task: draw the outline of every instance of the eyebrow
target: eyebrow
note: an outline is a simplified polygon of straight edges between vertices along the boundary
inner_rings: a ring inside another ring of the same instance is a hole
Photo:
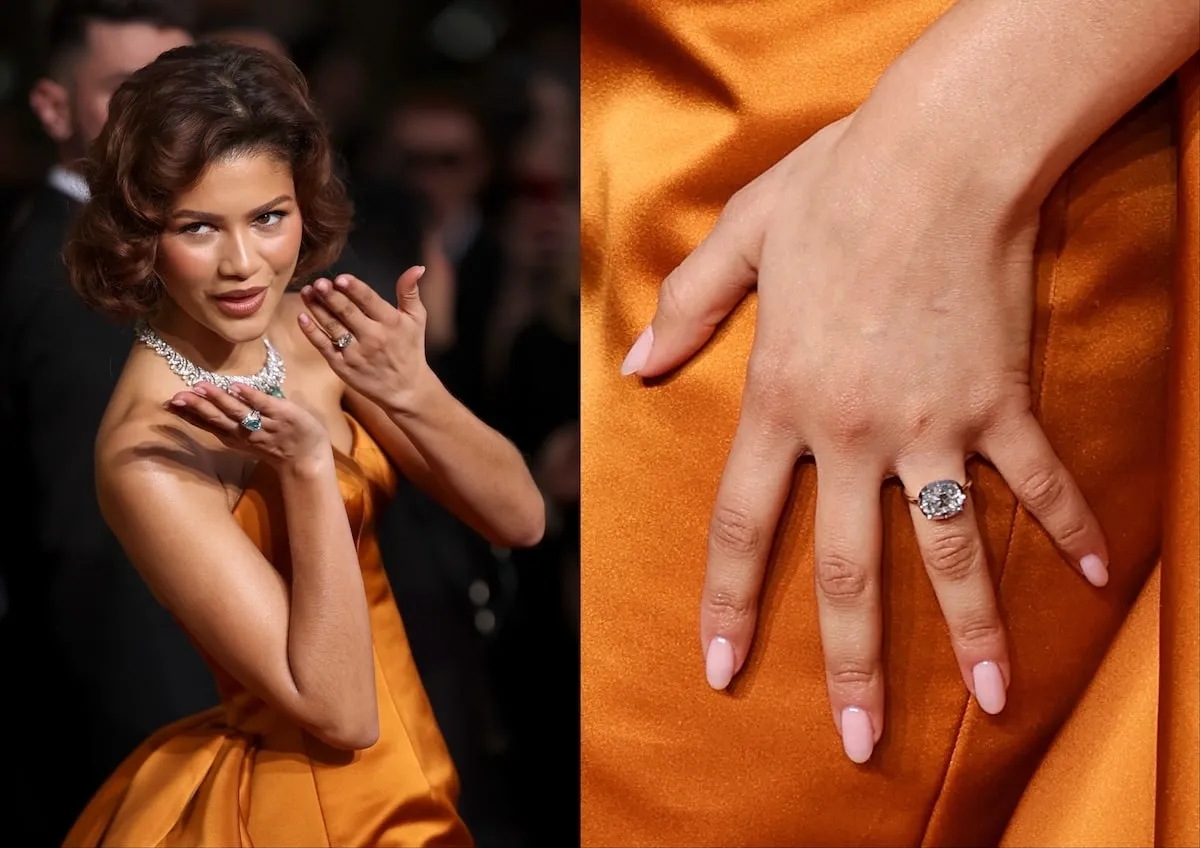
[[[219,222],[223,220],[223,216],[205,212],[187,209],[179,209],[172,212],[172,218],[190,218],[202,221]],[[246,217],[251,220],[269,212],[273,208],[285,202],[292,201],[292,197],[288,195],[281,195],[264,204],[250,211]]]

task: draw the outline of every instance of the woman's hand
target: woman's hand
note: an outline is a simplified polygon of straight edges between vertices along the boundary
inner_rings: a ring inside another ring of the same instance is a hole
[[[332,451],[327,431],[316,417],[296,403],[260,392],[248,386],[234,383],[227,393],[212,383],[199,382],[188,391],[179,392],[165,404],[165,408],[193,424],[215,435],[227,446],[253,455],[275,467],[299,467],[311,462],[318,463],[331,459]]]
[[[413,389],[429,372],[425,351],[426,313],[416,284],[426,269],[415,265],[400,276],[396,286],[398,307],[394,308],[362,281],[350,275],[339,275],[334,280],[320,279],[303,289],[301,295],[312,315],[300,314],[298,321],[306,337],[319,350],[336,374],[350,387],[386,410],[405,409]]]
[[[911,497],[936,480],[968,484],[966,460],[975,453],[991,462],[1076,568],[1098,587],[1107,581],[1107,548],[1097,521],[1032,414],[1029,379],[1034,244],[1037,219],[983,193],[956,195],[919,163],[901,166],[877,139],[857,137],[853,114],[822,130],[731,198],[710,235],[663,282],[653,323],[632,348],[621,370],[645,377],[660,375],[686,361],[709,339],[718,324],[757,282],[757,322],[739,422],[713,511],[700,628],[708,681],[719,690],[741,669],[753,640],[759,594],[777,526],[800,456],[813,455],[820,481],[814,535],[818,610],[832,712],[849,758],[860,763],[869,758],[883,726],[880,485],[895,475]],[[910,510],[927,572],[943,611],[965,684],[989,714],[1001,711],[1012,671],[970,493],[959,515],[931,521],[916,504]]]

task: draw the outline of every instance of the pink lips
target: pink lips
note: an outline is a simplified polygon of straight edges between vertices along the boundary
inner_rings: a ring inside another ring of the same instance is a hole
[[[218,308],[225,313],[233,317],[246,317],[252,315],[258,311],[264,303],[268,289],[264,287],[256,287],[214,296]]]

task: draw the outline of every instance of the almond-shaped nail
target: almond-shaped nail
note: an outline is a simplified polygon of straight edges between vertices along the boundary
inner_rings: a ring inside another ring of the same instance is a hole
[[[621,375],[626,376],[636,374],[647,362],[653,343],[653,328],[647,327],[639,337],[629,351],[621,366]]]
[[[1087,580],[1093,585],[1097,587],[1102,587],[1106,585],[1109,579],[1108,569],[1098,555],[1090,554],[1081,558],[1080,565],[1081,570]]]
[[[982,709],[986,712],[993,715],[1000,713],[1006,704],[1006,685],[999,665],[992,661],[982,661],[973,667],[972,674],[976,699]]]
[[[867,763],[873,753],[874,743],[874,731],[870,717],[866,710],[855,706],[844,708],[842,715],[842,734],[844,751],[849,759],[858,764]]]
[[[709,684],[713,689],[722,690],[726,688],[731,681],[734,671],[734,656],[731,644],[723,637],[718,636],[710,641],[706,655],[706,677]]]

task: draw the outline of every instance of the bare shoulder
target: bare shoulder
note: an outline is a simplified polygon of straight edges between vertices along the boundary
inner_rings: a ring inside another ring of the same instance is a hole
[[[103,502],[106,493],[113,494],[129,486],[159,488],[178,483],[193,491],[210,489],[217,495],[222,494],[220,445],[163,408],[161,403],[141,399],[109,410],[98,432],[95,449],[97,486]]]
[[[149,350],[135,349],[130,355],[98,431],[95,448],[97,486],[102,499],[116,487],[132,484],[161,486],[174,479],[184,483],[194,492],[210,488],[220,493],[222,472],[227,464],[229,450],[215,437],[186,422],[165,408],[165,404],[174,394],[186,387],[180,379],[162,367],[155,354]]]

